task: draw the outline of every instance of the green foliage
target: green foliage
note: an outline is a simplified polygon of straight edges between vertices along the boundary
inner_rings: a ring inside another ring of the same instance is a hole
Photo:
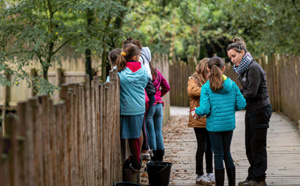
[[[211,56],[215,53],[220,56],[226,57],[226,47],[235,36],[243,37],[246,41],[249,51],[256,55],[263,53],[268,54],[276,52],[279,53],[290,53],[299,54],[299,26],[300,2],[293,0],[265,0],[261,1],[255,0],[243,0],[239,1],[225,0],[192,0],[170,1],[153,1],[145,0],[135,5],[126,20],[127,26],[138,29],[141,35],[137,35],[143,43],[149,45],[153,52],[174,52],[183,58],[194,55],[201,57]]]
[[[11,69],[10,72],[17,79],[26,79],[30,82],[28,74],[23,70],[25,66],[28,66],[30,61],[37,60],[40,62],[41,66],[42,75],[33,80],[38,84],[34,86],[39,93],[52,92],[57,88],[47,81],[48,69],[55,63],[59,63],[58,60],[62,54],[60,53],[62,48],[67,45],[75,48],[77,52],[83,53],[87,49],[91,50],[93,55],[100,54],[110,46],[119,41],[117,36],[120,32],[120,28],[115,28],[114,21],[127,9],[123,4],[124,0],[114,1],[106,0],[102,1],[94,0],[38,0],[12,1],[0,1],[0,17],[0,45],[1,49],[0,62],[0,72],[8,70],[5,65]],[[0,85],[9,84],[5,77],[0,77]],[[86,24],[89,17],[92,22],[91,24]]]

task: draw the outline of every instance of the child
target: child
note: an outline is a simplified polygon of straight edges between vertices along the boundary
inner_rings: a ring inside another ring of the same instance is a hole
[[[150,69],[151,55],[150,49],[147,47],[143,47],[139,40],[135,40],[131,37],[128,37],[123,43],[123,45],[125,45],[129,43],[131,43],[137,46],[141,51],[141,55],[139,59],[139,60],[142,64],[147,70],[149,78],[150,78],[145,89],[146,93],[146,105],[145,120],[147,116],[147,111],[151,108],[155,100],[155,95],[156,91],[154,85],[153,87],[151,71]],[[146,160],[150,160],[149,148],[148,144],[147,129],[144,121],[143,129],[142,130],[143,134],[142,138],[143,136],[142,155],[142,159]]]
[[[145,94],[144,89],[146,86],[149,79],[147,71],[138,61],[140,54],[140,49],[136,46],[132,44],[125,45],[121,54],[117,59],[117,68],[120,79],[120,111],[121,139],[128,139],[129,143],[130,150],[132,155],[131,160],[131,164],[128,166],[134,170],[141,170],[141,162],[139,157],[140,151],[140,142],[139,137],[141,136],[141,132],[144,118],[145,108]]]
[[[207,69],[209,58],[203,58],[199,63],[196,68],[195,73],[189,78],[188,83],[188,87],[187,89],[189,97],[190,105],[190,110],[188,127],[193,127],[196,137],[197,141],[196,162],[196,172],[197,176],[196,179],[196,183],[201,185],[214,184],[215,182],[215,177],[213,173],[213,166],[211,144],[209,134],[206,128],[206,118],[202,118],[198,119],[193,118],[192,113],[195,109],[195,107],[199,107],[201,89],[203,85],[207,82],[209,73],[208,73]],[[204,174],[203,167],[203,162],[204,152],[205,154],[206,170],[207,174]]]
[[[209,77],[209,81],[205,83],[202,87],[200,99],[200,106],[195,109],[196,117],[207,115],[206,127],[209,132],[213,153],[214,151],[215,180],[217,186],[224,185],[224,171],[223,160],[225,163],[229,186],[235,186],[235,168],[230,151],[230,146],[234,128],[235,130],[235,111],[245,108],[246,102],[235,82],[223,75],[225,68],[224,63],[220,57],[214,57],[209,60],[207,69],[210,73]]]
[[[151,72],[152,74],[153,84],[156,90],[155,99],[155,101],[152,107],[148,110],[147,121],[147,125],[148,135],[150,144],[150,148],[153,149],[153,160],[156,161],[163,161],[164,151],[164,146],[162,133],[163,115],[163,109],[164,101],[163,103],[162,98],[170,89],[170,87],[168,83],[161,73],[156,69],[152,68],[151,63],[150,66]]]
[[[115,48],[117,49],[113,49],[110,53],[109,51],[108,57],[109,63],[110,61],[111,69],[113,69],[117,68],[117,66],[116,61],[118,57],[121,53],[122,52],[121,49]],[[106,82],[110,81],[109,80],[109,76],[107,76]]]

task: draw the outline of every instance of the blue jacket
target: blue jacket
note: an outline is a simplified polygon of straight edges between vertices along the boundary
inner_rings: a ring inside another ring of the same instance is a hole
[[[143,65],[142,68],[137,71],[133,73],[130,69],[126,67],[124,70],[118,73],[120,78],[120,109],[121,115],[137,115],[144,114],[145,110],[145,92],[144,88],[145,88],[149,79],[146,68]]]
[[[223,84],[223,89],[216,93],[211,90],[209,82],[208,80],[202,87],[201,92],[200,103],[200,107],[197,107],[195,111],[197,115],[202,116],[207,114],[206,126],[207,130],[211,132],[231,131],[235,129],[235,111],[245,108],[246,102],[238,87],[235,82],[225,76],[225,80]]]

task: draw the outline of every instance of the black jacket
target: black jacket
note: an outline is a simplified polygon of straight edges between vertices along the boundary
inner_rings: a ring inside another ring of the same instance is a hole
[[[257,62],[253,60],[246,71],[241,75],[237,78],[240,80],[242,87],[241,91],[247,103],[246,108],[247,111],[251,112],[264,107],[271,104],[269,98],[265,71],[262,68]]]
[[[146,92],[148,96],[153,95],[157,94],[156,93],[156,90],[151,79],[149,79],[147,84],[145,88]]]

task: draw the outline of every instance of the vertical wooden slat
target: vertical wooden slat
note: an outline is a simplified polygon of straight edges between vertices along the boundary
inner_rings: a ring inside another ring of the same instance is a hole
[[[43,166],[42,162],[43,162],[42,142],[42,134],[40,122],[42,112],[38,104],[39,100],[36,98],[31,98],[30,100],[30,104],[32,108],[32,112],[33,116],[32,115],[33,132],[34,152],[35,176],[34,179],[36,185],[44,185],[43,180]]]
[[[90,103],[91,115],[91,119],[89,125],[90,123],[90,147],[91,153],[90,162],[91,164],[89,168],[90,174],[90,178],[91,184],[89,185],[95,185],[95,163],[94,165],[95,159],[95,147],[94,149],[95,141],[95,134],[96,130],[95,125],[96,120],[95,105],[94,87],[91,87],[90,92]],[[92,82],[96,84],[94,80]]]
[[[99,174],[98,170],[99,154],[98,146],[99,147],[98,135],[99,125],[99,111],[100,113],[99,106],[99,88],[98,84],[99,81],[97,76],[94,76],[93,79],[93,95],[94,99],[93,103],[94,111],[94,123],[95,121],[93,133],[93,138],[94,144],[93,142],[94,154],[94,183],[95,185],[99,185]]]
[[[8,164],[9,172],[9,181],[10,185],[15,185],[15,179],[19,179],[15,177],[18,175],[19,170],[16,170],[15,164],[17,156],[16,148],[16,140],[17,122],[16,117],[12,114],[8,114],[6,118],[5,119],[6,128],[5,143],[7,145],[6,147],[8,151],[7,154],[9,165]]]
[[[25,172],[24,167],[24,158],[23,160],[24,154],[24,147],[25,133],[26,129],[24,123],[24,122],[26,118],[25,111],[26,113],[26,102],[19,102],[17,106],[17,110],[18,118],[16,126],[17,126],[16,129],[15,134],[16,132],[16,137],[15,142],[14,142],[16,146],[15,151],[15,156],[14,154],[15,159],[14,163],[15,177],[14,181],[15,185],[24,185],[25,181],[24,172]]]
[[[104,127],[104,121],[105,123],[104,114],[105,110],[104,89],[104,84],[100,84],[99,87],[99,92],[100,96],[99,99],[99,103],[98,103],[100,107],[99,114],[99,118],[100,120],[98,130],[98,134],[99,152],[98,150],[99,156],[99,160],[98,169],[100,178],[99,183],[100,186],[104,186],[104,132],[105,134]],[[121,150],[122,152],[122,149]]]
[[[80,176],[79,181],[80,179],[80,185],[85,185],[85,179],[86,175],[85,170],[86,170],[85,165],[86,167],[85,160],[85,155],[84,136],[84,130],[85,126],[84,117],[85,116],[84,111],[84,102],[83,98],[84,92],[84,86],[85,85],[81,84],[79,86],[79,105],[78,103],[79,111],[79,115],[78,113],[79,119],[79,155],[80,153],[79,162]]]
[[[91,125],[90,120],[91,122],[91,116],[90,92],[90,82],[89,77],[87,74],[84,79],[84,88],[85,106],[85,122],[86,134],[85,138],[86,144],[85,142],[86,148],[86,152],[87,156],[86,157],[86,161],[87,169],[85,170],[86,174],[87,177],[85,178],[87,179],[86,184],[89,185],[91,184],[91,171],[93,171],[89,169],[91,165],[91,163],[90,159],[88,155],[91,154],[90,148],[91,144],[91,138],[90,134],[91,130]]]
[[[109,107],[108,102],[109,104],[108,85],[109,83],[106,82],[104,86],[104,105],[103,120],[104,118],[103,127],[104,133],[103,143],[105,150],[103,153],[104,153],[103,162],[103,168],[104,168],[103,172],[104,176],[103,177],[104,181],[104,185],[109,185],[110,183],[110,168],[109,155],[110,155],[109,151],[107,147],[109,147],[109,126],[109,121],[107,109]]]
[[[52,162],[49,162],[49,156],[51,155],[50,150],[50,146],[49,148],[50,143],[50,139],[48,135],[48,126],[49,128],[48,121],[48,117],[47,119],[48,111],[48,97],[47,95],[43,95],[38,97],[40,103],[39,108],[40,109],[39,114],[39,123],[41,130],[41,140],[42,149],[40,149],[43,153],[42,161],[43,165],[43,182],[45,186],[51,185],[50,184],[50,180],[52,180],[53,179],[49,178],[49,164]]]
[[[1,185],[5,186],[9,186],[10,185],[9,178],[9,164],[7,152],[5,152],[5,141],[1,135],[0,137],[0,175]]]

